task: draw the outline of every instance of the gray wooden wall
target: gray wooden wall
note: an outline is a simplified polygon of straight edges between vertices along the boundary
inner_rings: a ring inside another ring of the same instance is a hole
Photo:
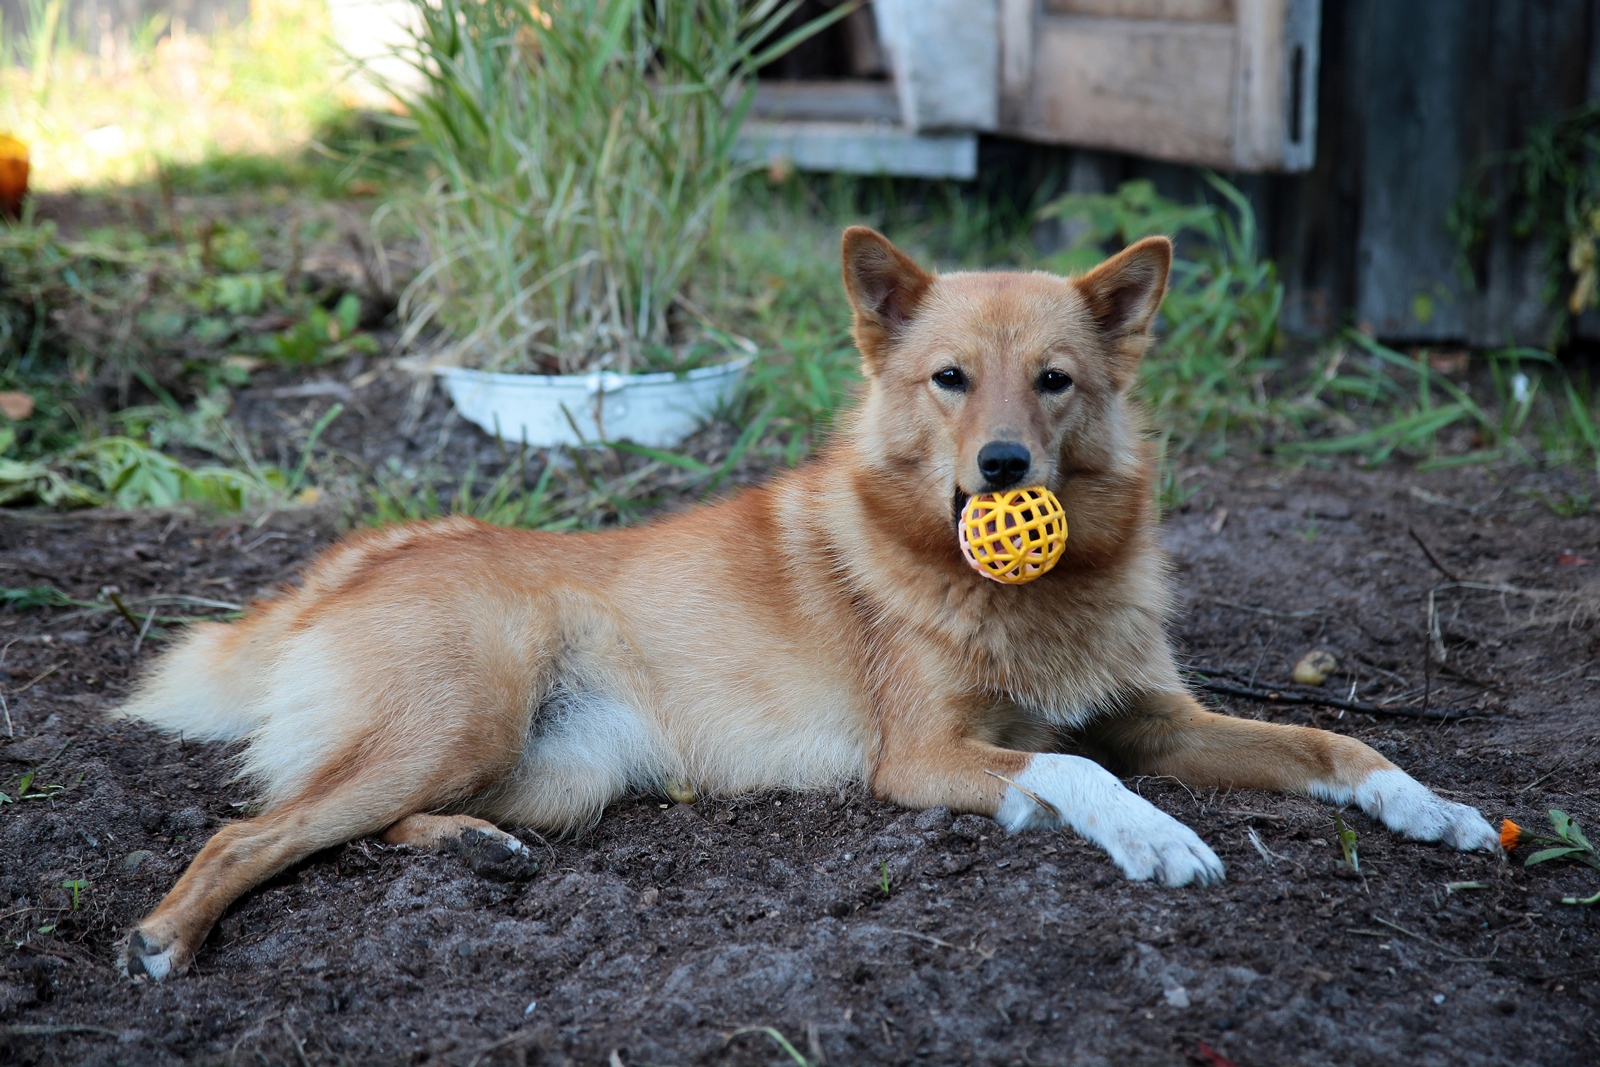
[[[1395,341],[1468,343],[1477,346],[1545,343],[1551,335],[1553,309],[1546,293],[1544,249],[1513,235],[1511,218],[1495,218],[1486,245],[1467,263],[1445,220],[1466,178],[1480,159],[1521,147],[1530,126],[1600,98],[1600,0],[1323,0],[1317,158],[1313,170],[1298,176],[1229,175],[1257,204],[1267,251],[1278,260],[1287,284],[1285,327],[1318,335],[1355,323]],[[1101,153],[1066,152],[1068,183],[1080,191],[1103,190],[1128,177],[1149,177],[1170,196],[1192,199],[1205,191],[1197,170]],[[1600,340],[1600,317],[1591,313],[1578,324],[1578,335]]]

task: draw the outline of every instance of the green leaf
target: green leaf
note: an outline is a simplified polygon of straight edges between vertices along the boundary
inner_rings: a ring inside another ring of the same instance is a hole
[[[1542,850],[1531,855],[1525,862],[1525,866],[1530,866],[1550,860],[1561,858],[1585,851],[1577,847],[1557,847]]]
[[[1550,813],[1551,821],[1559,837],[1586,851],[1593,852],[1593,848],[1574,819],[1568,814],[1557,809],[1551,809]]]

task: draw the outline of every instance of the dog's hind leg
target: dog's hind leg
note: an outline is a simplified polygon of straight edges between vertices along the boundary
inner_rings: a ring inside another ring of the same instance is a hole
[[[485,876],[502,880],[513,880],[531,876],[538,872],[538,862],[520,839],[485,820],[465,815],[412,814],[400,820],[383,833],[381,839],[388,844],[445,851],[461,857],[473,871]]]
[[[262,881],[318,851],[394,827],[401,839],[431,838],[430,843],[443,843],[464,828],[486,837],[483,826],[500,835],[491,825],[446,824],[415,815],[467,797],[508,771],[517,756],[514,745],[499,755],[483,748],[476,757],[446,744],[416,746],[380,736],[360,739],[322,764],[297,794],[257,817],[225,826],[209,840],[162,902],[132,933],[121,960],[128,975],[160,978],[184,970],[216,921],[233,901]]]
[[[1393,831],[1417,840],[1439,841],[1462,850],[1497,850],[1498,838],[1490,824],[1471,806],[1444,800],[1361,741],[1323,730],[1243,719],[1205,711],[1191,695],[1181,692],[1150,692],[1135,699],[1127,709],[1091,723],[1082,734],[1086,751],[1120,774],[1168,775],[1196,787],[1251,788],[1306,795],[1336,804],[1353,803]]]

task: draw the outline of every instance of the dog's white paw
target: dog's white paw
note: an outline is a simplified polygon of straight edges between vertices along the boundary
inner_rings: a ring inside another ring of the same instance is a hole
[[[1004,796],[995,818],[1010,830],[1066,825],[1105,851],[1129,879],[1156,880],[1173,887],[1192,884],[1209,885],[1222,881],[1226,872],[1220,859],[1192,830],[1128,789],[1106,769],[1082,757],[1051,754],[1037,755]],[[1037,800],[1046,801],[1055,811],[1048,811]]]
[[[1102,841],[1090,832],[1080,831],[1089,839],[1102,847],[1130,879],[1159,881],[1169,887],[1218,884],[1226,877],[1223,863],[1192,829],[1130,792],[1129,797],[1148,808],[1148,812],[1137,812],[1118,822],[1112,835]]]
[[[1499,849],[1498,833],[1474,807],[1445,800],[1400,769],[1387,769],[1372,773],[1341,802],[1352,800],[1366,813],[1378,819],[1389,829],[1413,840],[1441,842],[1462,851],[1494,851]]]

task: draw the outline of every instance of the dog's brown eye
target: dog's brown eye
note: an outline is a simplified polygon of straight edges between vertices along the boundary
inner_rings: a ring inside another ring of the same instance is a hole
[[[1039,379],[1038,386],[1042,391],[1050,393],[1059,393],[1064,391],[1073,384],[1072,379],[1066,374],[1057,370],[1050,369],[1043,372]]]
[[[956,391],[964,391],[968,382],[964,373],[958,368],[947,368],[936,373],[932,380],[938,385],[943,388]]]

